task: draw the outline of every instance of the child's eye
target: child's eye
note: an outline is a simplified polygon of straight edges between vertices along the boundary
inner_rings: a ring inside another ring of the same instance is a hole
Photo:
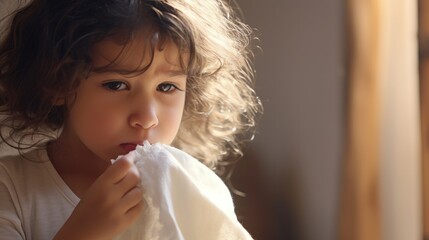
[[[162,83],[157,86],[157,91],[166,92],[171,92],[175,90],[181,90],[178,87],[173,84],[167,83]]]
[[[101,85],[109,90],[115,91],[126,90],[128,87],[126,83],[119,81],[112,81],[110,82],[106,82]]]

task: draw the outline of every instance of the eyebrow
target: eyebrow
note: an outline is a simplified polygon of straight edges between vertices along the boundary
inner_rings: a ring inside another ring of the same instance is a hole
[[[95,69],[92,71],[90,72],[95,73],[112,73],[122,75],[124,76],[129,75],[136,75],[144,73],[146,71],[132,70],[123,69],[115,68],[107,68],[105,69]],[[157,74],[162,73],[160,74],[166,75],[170,77],[187,76],[187,75],[186,71],[182,70],[161,70],[156,72]]]
[[[168,75],[173,76],[185,76],[188,74],[185,71],[181,70],[167,70],[169,71],[165,71]]]

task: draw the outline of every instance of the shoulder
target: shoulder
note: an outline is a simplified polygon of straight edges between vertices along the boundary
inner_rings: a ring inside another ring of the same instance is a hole
[[[0,221],[0,235],[16,233],[34,239],[50,239],[65,221],[71,213],[76,205],[78,200],[70,191],[55,172],[54,168],[49,160],[46,149],[34,149],[20,155],[11,155],[0,158]]]
[[[26,193],[32,181],[34,181],[38,177],[28,178],[28,174],[35,171],[31,169],[31,165],[26,159],[27,156],[34,156],[32,151],[22,155],[12,155],[0,157],[0,197],[0,218],[3,222],[0,226],[0,233],[8,235],[6,234],[18,233],[22,236],[24,231],[22,227],[22,219],[25,219],[26,214],[24,210],[26,206],[29,206],[28,202],[30,195]],[[33,173],[35,177],[37,173]]]
[[[18,172],[27,169],[46,164],[49,160],[45,149],[34,149],[29,151],[22,154],[16,154],[12,155],[4,156],[0,158],[0,170],[6,171]]]
[[[78,202],[78,200],[56,172],[49,159],[47,154],[46,149],[35,149],[20,155],[6,156],[0,159],[0,196],[9,194],[13,201],[19,200],[19,204],[29,204],[33,201],[45,201],[48,199],[61,199],[74,205]]]
[[[43,175],[47,164],[50,162],[47,156],[46,150],[40,149],[34,149],[20,155],[15,155],[5,156],[0,159],[0,183],[8,185],[12,185],[16,187],[27,183],[36,180]]]

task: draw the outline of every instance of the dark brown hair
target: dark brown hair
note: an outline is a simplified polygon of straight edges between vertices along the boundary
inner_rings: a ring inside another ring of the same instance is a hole
[[[1,125],[1,138],[4,140],[30,131],[31,135],[45,131],[59,129],[67,116],[67,109],[63,106],[55,106],[55,100],[73,93],[90,71],[101,70],[93,68],[89,53],[94,44],[106,38],[119,33],[131,36],[133,32],[141,28],[152,27],[165,39],[172,40],[182,53],[186,52],[190,60],[182,65],[186,66],[188,80],[187,96],[182,124],[177,137],[173,144],[209,165],[214,165],[231,152],[240,154],[240,144],[243,134],[255,126],[254,118],[261,109],[261,105],[253,89],[253,74],[250,46],[252,30],[235,16],[229,4],[220,0],[56,0],[34,0],[13,14],[0,44],[0,115],[5,115]]]

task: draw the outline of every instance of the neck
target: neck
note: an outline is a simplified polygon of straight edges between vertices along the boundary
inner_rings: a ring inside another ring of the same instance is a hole
[[[66,175],[77,175],[90,178],[96,178],[101,175],[110,164],[108,160],[101,159],[92,152],[75,136],[71,136],[65,131],[63,131],[58,139],[53,141],[48,144],[48,153],[50,160],[57,171],[61,176]]]

